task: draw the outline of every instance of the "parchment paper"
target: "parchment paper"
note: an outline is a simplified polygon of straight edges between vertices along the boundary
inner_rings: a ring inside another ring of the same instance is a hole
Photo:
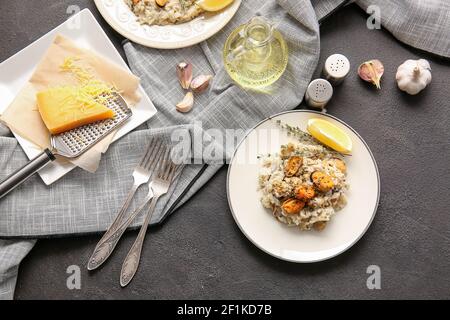
[[[0,117],[1,121],[7,125],[11,130],[43,149],[50,147],[50,134],[42,120],[37,108],[36,93],[56,86],[69,85],[78,85],[79,83],[76,77],[70,72],[61,72],[60,66],[66,58],[72,57],[76,58],[76,65],[85,69],[97,79],[114,86],[122,95],[130,107],[139,102],[140,97],[137,91],[139,84],[139,78],[105,58],[91,51],[79,47],[72,41],[58,34],[38,65],[33,75],[11,104]],[[107,150],[114,136],[114,131],[83,155],[74,159],[65,159],[59,156],[56,161],[60,162],[69,161],[81,168],[90,172],[95,172],[98,167],[102,154]]]

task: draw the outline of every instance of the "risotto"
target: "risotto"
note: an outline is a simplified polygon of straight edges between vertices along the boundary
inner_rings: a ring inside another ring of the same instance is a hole
[[[281,222],[289,225],[298,227],[302,230],[323,230],[334,214],[346,205],[345,193],[349,187],[346,180],[346,163],[339,153],[332,151],[313,139],[309,139],[298,143],[291,143],[282,146],[279,153],[266,155],[260,158],[262,167],[259,177],[259,187],[262,194],[261,201],[264,207],[271,210],[275,218]]]
[[[204,12],[199,6],[195,4],[196,0],[168,0],[164,6],[159,6],[156,2],[156,0],[125,0],[126,3],[137,17],[139,22],[142,24],[155,25],[167,25],[187,22],[192,20]]]

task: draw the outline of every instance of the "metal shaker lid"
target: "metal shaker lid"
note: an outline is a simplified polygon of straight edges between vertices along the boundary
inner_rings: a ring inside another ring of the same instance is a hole
[[[333,95],[333,88],[329,81],[322,79],[314,79],[309,85],[306,91],[305,98],[306,103],[311,107],[316,108],[320,108],[320,109],[324,108]]]
[[[334,82],[338,83],[342,81],[346,77],[350,70],[350,63],[348,59],[344,55],[340,54],[333,54],[327,58],[324,68],[323,72],[327,79],[333,83]]]

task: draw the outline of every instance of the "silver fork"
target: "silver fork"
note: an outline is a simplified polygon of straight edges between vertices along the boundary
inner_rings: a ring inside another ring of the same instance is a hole
[[[149,189],[148,194],[145,198],[141,205],[122,222],[117,224],[117,226],[107,238],[107,240],[103,244],[99,244],[99,251],[103,251],[109,256],[115,248],[120,239],[127,229],[132,223],[139,214],[148,204],[152,200],[153,196],[153,192],[151,187],[153,182],[149,182]],[[166,150],[164,146],[159,149],[159,155],[157,155],[156,162],[158,164],[163,161],[162,156]]]
[[[121,287],[124,287],[130,283],[136,273],[139,265],[143,244],[148,226],[151,219],[158,200],[161,196],[167,193],[172,182],[178,170],[179,166],[173,163],[170,158],[170,150],[165,152],[164,157],[158,166],[157,175],[151,183],[151,190],[153,193],[153,197],[142,225],[139,233],[132,247],[126,257],[122,266],[120,280]]]
[[[156,163],[161,154],[161,151],[164,147],[161,140],[152,139],[147,148],[145,153],[137,167],[134,170],[133,175],[134,183],[128,194],[128,195],[117,216],[96,246],[89,260],[87,267],[88,270],[94,270],[104,263],[111,254],[121,236],[117,237],[117,231],[123,224],[124,217],[133,197],[140,186],[146,183],[149,181]]]

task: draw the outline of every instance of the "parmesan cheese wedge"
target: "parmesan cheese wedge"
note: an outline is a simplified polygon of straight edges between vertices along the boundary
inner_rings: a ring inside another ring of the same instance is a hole
[[[109,119],[114,117],[114,111],[97,102],[91,94],[93,88],[85,87],[58,87],[49,89],[49,90],[37,93],[37,99],[38,109],[44,123],[52,135],[59,134],[81,126],[102,120]]]

